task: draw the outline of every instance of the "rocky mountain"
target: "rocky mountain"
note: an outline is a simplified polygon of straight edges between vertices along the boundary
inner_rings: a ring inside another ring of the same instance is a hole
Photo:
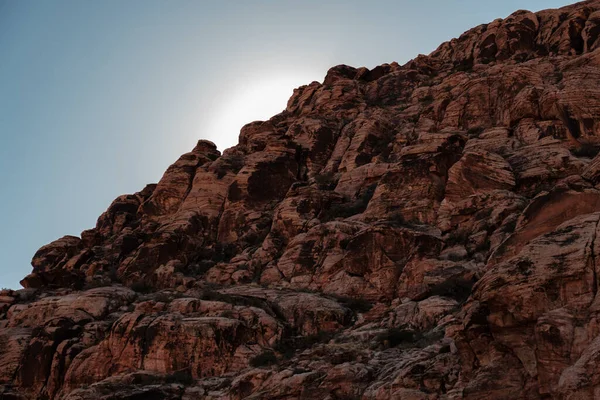
[[[41,248],[32,259],[33,272],[21,281],[25,289],[0,291],[0,398],[7,399],[424,399],[600,399],[600,298],[598,294],[600,241],[600,59],[600,1],[587,1],[560,9],[537,12],[520,11],[476,28],[405,65],[385,64],[371,70],[340,65],[330,69],[323,81],[296,88],[284,111],[267,121],[254,122],[242,128],[238,145],[220,154],[212,143],[203,141],[168,168],[161,180],[137,193],[118,197],[98,220],[97,226],[76,237],[66,236]]]

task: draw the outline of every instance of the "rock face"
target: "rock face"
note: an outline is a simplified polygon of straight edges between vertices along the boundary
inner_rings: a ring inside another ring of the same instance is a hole
[[[392,62],[372,69],[334,66],[322,81],[296,89],[285,110],[268,121],[253,122],[241,129],[238,145],[220,154],[212,143],[203,140],[168,169],[159,183],[116,199],[94,227],[77,237],[64,237],[41,248],[32,259],[33,272],[21,282],[26,289],[0,291],[0,397],[8,399],[382,399],[600,399],[600,299],[598,295],[600,238],[600,1],[587,1],[557,10],[522,12],[479,26],[402,66]]]

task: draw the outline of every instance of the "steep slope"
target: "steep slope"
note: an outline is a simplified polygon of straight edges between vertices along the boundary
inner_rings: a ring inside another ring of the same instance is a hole
[[[285,110],[268,121],[253,122],[241,129],[239,144],[220,155],[213,144],[204,140],[170,167],[158,184],[116,199],[94,227],[77,237],[64,237],[41,248],[32,259],[33,272],[22,281],[25,290],[0,292],[0,397],[11,399],[173,399],[312,398],[335,399],[600,399],[600,303],[596,259],[600,213],[600,41],[600,1],[587,1],[557,10],[521,11],[477,28],[402,66],[392,62],[370,70],[340,65],[329,70],[322,84],[317,82],[296,89]]]

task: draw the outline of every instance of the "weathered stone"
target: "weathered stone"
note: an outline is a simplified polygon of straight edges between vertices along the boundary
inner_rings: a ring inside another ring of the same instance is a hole
[[[330,399],[592,399],[600,397],[600,327],[597,256],[600,215],[600,117],[600,0],[589,0],[559,9],[534,13],[523,10],[475,28],[402,66],[392,62],[370,69],[342,65],[331,68],[323,80],[295,89],[284,111],[266,121],[255,121],[241,128],[238,145],[219,153],[211,142],[203,141],[169,167],[159,182],[132,194],[118,197],[82,237],[66,236],[43,247],[32,257],[33,272],[21,282],[28,290],[0,290],[0,399],[241,399],[299,398]]]

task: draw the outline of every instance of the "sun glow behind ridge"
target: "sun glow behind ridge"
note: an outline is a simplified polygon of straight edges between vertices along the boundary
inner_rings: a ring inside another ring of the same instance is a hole
[[[215,143],[220,151],[238,144],[240,129],[245,125],[251,122],[261,120],[267,120],[285,109],[288,100],[292,95],[295,88],[308,84],[318,79],[322,73],[313,74],[307,73],[290,75],[276,74],[272,76],[264,76],[257,78],[248,77],[242,81],[232,82],[229,90],[224,90],[216,101],[214,114],[207,125],[207,131],[202,133],[201,137],[206,137]]]

